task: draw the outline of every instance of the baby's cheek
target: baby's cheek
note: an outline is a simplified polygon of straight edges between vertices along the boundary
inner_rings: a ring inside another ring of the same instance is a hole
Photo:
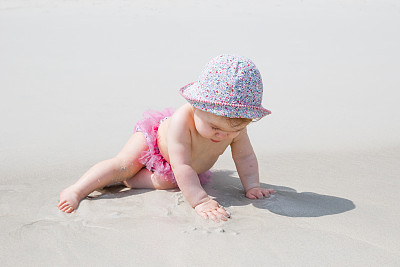
[[[212,131],[204,130],[201,135],[204,137],[209,138],[213,137],[214,136],[214,132]]]

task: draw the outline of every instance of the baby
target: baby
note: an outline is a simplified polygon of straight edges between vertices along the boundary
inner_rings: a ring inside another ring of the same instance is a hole
[[[251,199],[261,199],[275,192],[271,189],[260,188],[258,163],[249,139],[246,128],[251,121],[260,119],[271,112],[261,106],[263,87],[260,74],[254,63],[244,57],[228,55],[221,55],[208,62],[197,82],[191,83],[180,89],[180,93],[188,102],[174,112],[168,109],[161,112],[146,113],[143,119],[136,124],[134,133],[120,152],[113,158],[100,162],[87,171],[77,182],[61,192],[58,206],[61,211],[71,213],[76,209],[81,200],[95,190],[120,181],[129,188],[171,189],[179,187],[185,198],[200,216],[218,222],[222,220],[226,221],[230,216],[218,202],[209,197],[201,185],[212,176],[209,170],[229,145],[231,148],[232,156],[247,197]]]

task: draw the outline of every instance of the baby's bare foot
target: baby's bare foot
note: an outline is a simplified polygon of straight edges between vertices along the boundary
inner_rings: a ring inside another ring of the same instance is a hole
[[[59,201],[58,208],[62,211],[68,213],[72,213],[77,207],[81,199],[72,186],[70,186],[62,191],[60,194],[60,203]]]

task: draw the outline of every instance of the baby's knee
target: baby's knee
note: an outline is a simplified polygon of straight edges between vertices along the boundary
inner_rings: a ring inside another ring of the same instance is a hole
[[[177,188],[177,184],[175,183],[174,183],[162,175],[152,174],[151,177],[151,179],[153,183],[155,189],[158,189],[163,190]]]

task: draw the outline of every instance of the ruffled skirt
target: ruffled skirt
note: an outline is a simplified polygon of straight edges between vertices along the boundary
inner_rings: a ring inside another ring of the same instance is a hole
[[[148,150],[143,152],[139,161],[141,163],[149,170],[153,172],[157,175],[159,175],[175,184],[176,184],[176,180],[170,165],[164,158],[161,154],[157,144],[157,136],[159,125],[165,120],[170,117],[174,113],[173,109],[168,108],[162,111],[148,111],[143,114],[143,118],[136,124],[135,128],[135,132],[142,132],[145,136],[148,146]],[[212,175],[211,171],[207,171],[199,175],[199,179],[201,184],[208,183]]]

